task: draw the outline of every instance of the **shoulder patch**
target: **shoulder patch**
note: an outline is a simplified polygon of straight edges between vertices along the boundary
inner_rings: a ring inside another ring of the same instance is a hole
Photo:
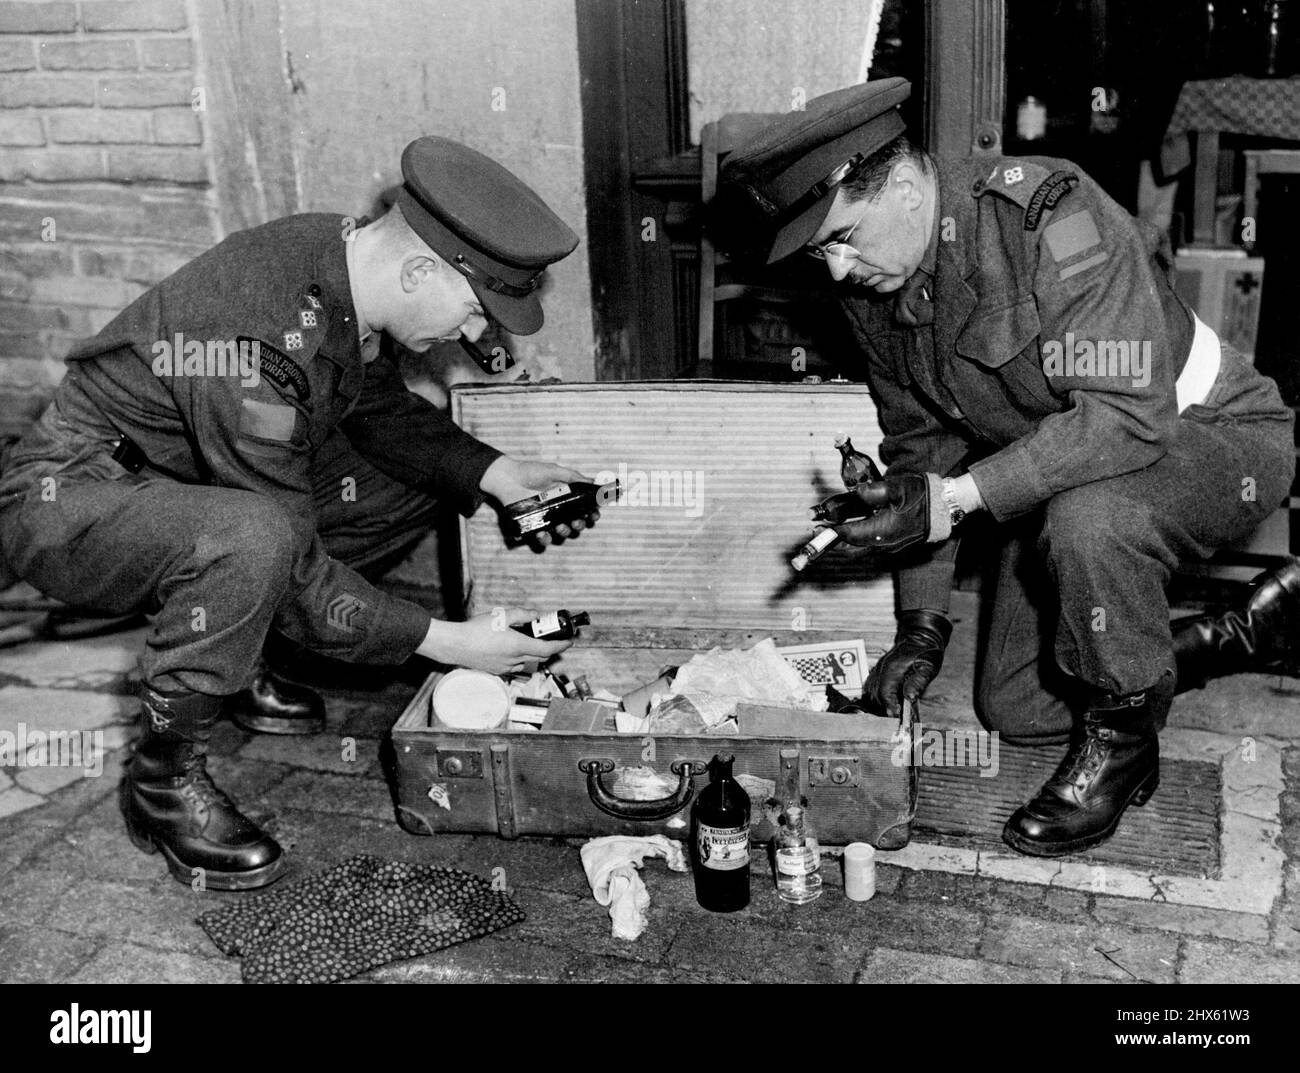
[[[1085,210],[1055,221],[1044,230],[1043,238],[1055,262],[1059,263],[1069,258],[1092,249],[1101,243],[1101,236],[1091,212]]]
[[[241,344],[248,343],[253,352],[258,354],[261,373],[285,390],[292,390],[300,401],[307,402],[311,393],[308,377],[299,364],[275,347],[262,340],[242,336],[236,341]]]
[[[1077,174],[1061,170],[1051,173],[1034,191],[1027,206],[1024,226],[1026,231],[1036,231],[1044,212],[1052,210],[1079,180]]]
[[[1063,281],[1108,260],[1108,254],[1102,245],[1101,235],[1091,212],[1084,210],[1050,223],[1043,231],[1043,239],[1057,267],[1058,279]]]

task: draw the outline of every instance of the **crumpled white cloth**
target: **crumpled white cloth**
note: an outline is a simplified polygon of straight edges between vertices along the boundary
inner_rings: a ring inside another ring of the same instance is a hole
[[[646,857],[664,857],[670,869],[680,872],[689,871],[683,844],[661,835],[649,836],[605,836],[590,840],[581,848],[581,856],[588,881],[598,903],[609,907],[613,937],[631,941],[637,939],[647,926],[646,911],[650,903],[649,895],[638,872]]]

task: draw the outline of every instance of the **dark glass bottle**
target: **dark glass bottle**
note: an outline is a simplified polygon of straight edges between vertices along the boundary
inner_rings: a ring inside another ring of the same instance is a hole
[[[591,624],[589,614],[585,611],[572,614],[564,608],[538,617],[530,622],[511,626],[516,631],[528,637],[545,641],[569,640],[578,635],[580,626]]]
[[[835,445],[842,455],[841,477],[846,490],[850,490],[862,483],[878,481],[883,477],[872,459],[854,448],[850,438],[843,433],[835,438]]]
[[[735,756],[722,757],[716,754],[708,766],[710,781],[697,797],[691,811],[690,849],[697,901],[702,908],[715,912],[732,912],[745,908],[750,900],[749,844],[750,804],[748,795],[731,774]]]
[[[841,476],[845,488],[851,490],[859,484],[882,480],[883,476],[872,459],[854,448],[849,437],[842,433],[835,438],[835,445],[842,455]],[[840,539],[832,529],[822,529],[802,547],[800,551],[791,561],[792,569],[802,572]],[[812,520],[817,521],[828,520],[822,511],[824,504],[813,508]],[[837,518],[829,520],[839,521],[849,519]]]
[[[620,484],[616,481],[604,485],[582,482],[556,485],[537,495],[507,505],[503,525],[507,539],[513,542],[520,542],[533,533],[548,530],[559,524],[569,524],[576,520],[584,518],[616,500],[620,491]]]

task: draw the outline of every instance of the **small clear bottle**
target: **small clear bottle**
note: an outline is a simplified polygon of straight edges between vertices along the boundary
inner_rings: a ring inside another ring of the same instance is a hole
[[[785,901],[797,904],[805,904],[818,898],[822,892],[820,850],[803,808],[791,803],[784,809],[773,840],[775,875],[778,896]]]

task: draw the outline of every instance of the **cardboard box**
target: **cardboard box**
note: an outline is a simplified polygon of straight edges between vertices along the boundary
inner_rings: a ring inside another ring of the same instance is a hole
[[[1219,337],[1253,359],[1257,341],[1265,262],[1260,257],[1248,257],[1238,248],[1223,249],[1186,249],[1175,255],[1176,292]]]

